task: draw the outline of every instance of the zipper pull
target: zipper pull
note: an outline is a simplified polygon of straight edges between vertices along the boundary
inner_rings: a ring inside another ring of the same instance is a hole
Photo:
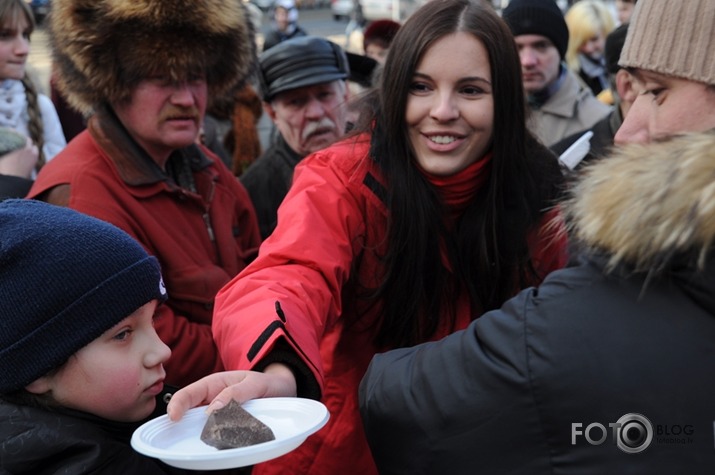
[[[207,230],[211,242],[215,242],[215,236],[213,228],[211,223],[210,218],[208,213],[203,213],[203,217]]]

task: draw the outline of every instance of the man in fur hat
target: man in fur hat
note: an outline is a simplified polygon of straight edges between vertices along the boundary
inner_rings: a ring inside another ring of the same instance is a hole
[[[49,24],[58,84],[70,103],[89,117],[88,126],[39,175],[28,196],[75,209],[113,223],[135,237],[160,263],[170,298],[157,312],[156,327],[159,335],[174,353],[166,366],[168,384],[181,386],[223,368],[212,338],[211,323],[214,296],[219,289],[242,270],[254,256],[260,241],[255,211],[244,188],[214,154],[196,142],[209,97],[217,97],[239,82],[245,81],[255,65],[254,32],[243,4],[234,0],[56,0]]]

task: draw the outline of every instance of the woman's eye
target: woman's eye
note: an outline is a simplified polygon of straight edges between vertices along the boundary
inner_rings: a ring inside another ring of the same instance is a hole
[[[482,88],[474,86],[467,86],[461,89],[464,94],[471,95],[476,95],[483,94],[484,90]]]
[[[410,91],[415,92],[425,92],[429,90],[429,87],[424,83],[419,82],[415,82],[410,85]]]

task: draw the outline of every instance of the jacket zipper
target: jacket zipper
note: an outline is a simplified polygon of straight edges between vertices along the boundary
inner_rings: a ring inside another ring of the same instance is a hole
[[[210,214],[210,209],[215,192],[216,182],[216,177],[211,181],[211,186],[206,200],[204,204],[204,208],[203,219],[205,223],[210,241],[215,244],[216,243],[215,234],[211,221]]]

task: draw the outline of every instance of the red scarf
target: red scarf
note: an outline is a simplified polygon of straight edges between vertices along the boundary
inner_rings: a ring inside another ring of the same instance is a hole
[[[491,169],[492,152],[488,152],[482,159],[476,161],[456,174],[448,176],[436,176],[429,173],[418,167],[431,184],[437,188],[445,204],[449,211],[448,220],[449,225],[453,224],[464,211],[475,195],[487,181],[490,175]]]

